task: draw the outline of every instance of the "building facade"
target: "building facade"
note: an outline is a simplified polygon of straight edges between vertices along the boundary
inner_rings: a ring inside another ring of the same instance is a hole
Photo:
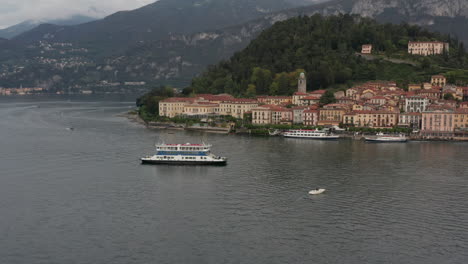
[[[257,98],[258,102],[262,104],[273,105],[285,105],[292,104],[292,97],[288,96],[258,96]]]
[[[449,43],[441,42],[409,42],[408,47],[408,52],[409,54],[426,56],[433,55],[442,54],[444,51],[447,52],[449,51]]]
[[[434,111],[427,111],[422,113],[422,118],[421,135],[426,138],[453,138],[455,124],[454,119],[454,112],[451,110],[436,110]]]
[[[406,127],[414,129],[420,129],[421,127],[422,113],[418,112],[411,112],[407,113],[401,113],[399,116],[399,121],[398,125],[402,127]]]
[[[372,47],[374,47],[370,44],[364,44],[366,45],[362,45],[362,48],[361,53],[364,54],[371,54],[372,52]]]
[[[173,118],[175,116],[184,114],[184,107],[188,104],[192,103],[196,100],[193,98],[186,98],[172,97],[174,98],[170,98],[160,101],[159,104],[159,115],[161,116]]]
[[[441,75],[435,75],[431,77],[431,82],[432,86],[436,86],[443,87],[446,85],[447,81],[445,76]]]
[[[228,101],[225,101],[219,104],[219,114],[221,115],[225,115],[232,116],[236,118],[240,118],[240,119],[244,118],[244,114],[248,112],[251,112],[254,108],[258,107],[258,101],[253,99],[232,99]]]
[[[419,96],[410,96],[405,99],[405,112],[421,112],[419,113],[426,111],[427,108],[429,104],[429,99]]]

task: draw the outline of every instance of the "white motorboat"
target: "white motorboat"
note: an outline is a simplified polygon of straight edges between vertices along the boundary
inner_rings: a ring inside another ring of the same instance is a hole
[[[309,194],[312,195],[316,195],[321,194],[327,190],[325,189],[317,189],[309,191]]]
[[[334,134],[325,132],[326,131],[312,130],[289,130],[283,134],[284,137],[291,138],[315,139],[318,140],[335,140],[339,139],[339,136]]]
[[[404,134],[394,135],[386,135],[382,133],[378,133],[376,136],[370,137],[365,137],[365,140],[369,142],[379,142],[398,143],[407,142],[407,139],[405,135]]]

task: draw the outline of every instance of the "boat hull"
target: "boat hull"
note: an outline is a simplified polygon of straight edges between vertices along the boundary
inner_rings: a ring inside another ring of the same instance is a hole
[[[319,140],[338,140],[339,138],[339,136],[322,137],[312,137],[296,136],[292,136],[284,135],[285,138],[293,138],[302,139]]]
[[[406,143],[407,141],[407,139],[399,139],[385,140],[379,139],[365,138],[366,142],[375,143]]]
[[[309,191],[309,194],[312,195],[316,195],[324,193],[326,189],[321,189],[317,190],[313,190]]]
[[[223,166],[227,165],[227,160],[221,161],[175,161],[155,160],[151,160],[141,159],[141,163],[145,165],[179,165],[200,166]]]

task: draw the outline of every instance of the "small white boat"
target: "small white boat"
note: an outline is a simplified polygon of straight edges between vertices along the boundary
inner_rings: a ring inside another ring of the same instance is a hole
[[[365,140],[368,142],[390,142],[388,143],[395,142],[407,142],[407,139],[405,135],[404,134],[400,134],[396,136],[394,135],[386,135],[382,133],[378,133],[376,136],[372,137],[365,137]]]
[[[326,189],[317,189],[309,191],[309,194],[312,195],[317,195],[322,193],[325,192]]]
[[[277,136],[281,135],[281,131],[280,131],[276,129],[277,130],[269,130],[269,135],[272,136]]]

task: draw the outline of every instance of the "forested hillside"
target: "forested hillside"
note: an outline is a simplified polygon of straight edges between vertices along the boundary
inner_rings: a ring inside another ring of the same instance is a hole
[[[228,93],[251,96],[263,94],[284,95],[293,93],[297,87],[295,81],[300,71],[306,71],[309,90],[332,87],[349,86],[356,82],[371,80],[393,80],[403,84],[418,81],[425,81],[433,74],[446,73],[452,82],[467,82],[468,80],[468,58],[464,51],[463,44],[449,36],[430,32],[417,26],[384,24],[380,24],[371,19],[348,15],[324,17],[320,15],[293,18],[279,23],[266,30],[246,48],[229,59],[211,67],[199,77],[193,80],[191,88],[198,93]],[[450,43],[450,51],[442,55],[426,57],[407,55],[407,42],[416,40],[425,41],[446,41]],[[376,56],[367,59],[359,56],[361,44],[373,44]],[[389,62],[389,58],[399,59],[398,63]]]

